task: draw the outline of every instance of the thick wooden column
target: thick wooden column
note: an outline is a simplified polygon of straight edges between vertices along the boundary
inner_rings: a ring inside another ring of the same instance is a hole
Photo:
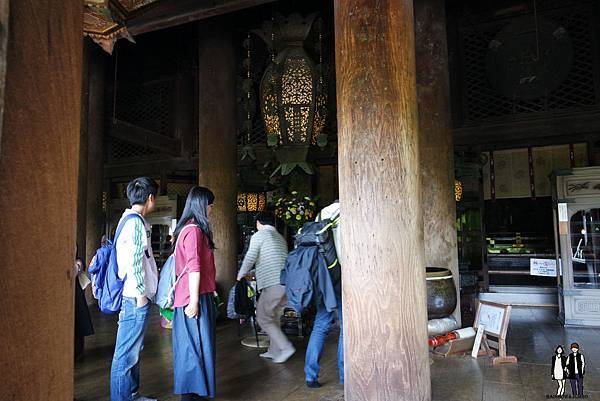
[[[89,96],[89,71],[90,59],[93,42],[89,39],[82,42],[83,50],[81,76],[82,74],[81,107],[80,138],[79,153],[78,179],[77,188],[77,212],[76,235],[76,243],[78,247],[77,256],[83,258],[85,265],[86,255],[86,239],[87,229],[86,225],[87,219],[87,191],[88,169],[88,119],[90,111]]]
[[[237,242],[236,203],[237,187],[236,164],[236,148],[235,53],[234,41],[222,20],[201,22],[199,32],[199,65],[198,69],[199,91],[199,184],[210,188],[214,193],[216,198],[211,217],[211,221],[216,245],[215,258],[217,270],[217,281],[222,294],[229,290],[236,278],[237,266]]]
[[[91,43],[88,71],[89,80],[88,85],[89,113],[87,120],[88,127],[87,132],[88,136],[87,141],[88,148],[87,157],[87,168],[86,225],[86,259],[88,263],[99,246],[104,227],[104,214],[102,208],[102,200],[104,169],[104,154],[105,104],[106,67],[107,55],[97,44]]]
[[[10,29],[7,54],[7,70],[2,142],[0,160],[0,263],[0,314],[3,328],[0,332],[0,371],[4,373],[0,387],[0,400],[36,401],[41,400],[69,401],[73,399],[73,349],[74,255],[81,102],[82,28],[82,8],[80,0],[48,0],[44,1],[10,1]]]
[[[426,326],[427,322],[418,135],[413,16],[412,0],[379,1],[361,0],[335,0],[336,71],[339,138],[339,172],[342,219],[342,250],[345,353],[345,401],[430,400],[431,396]]]
[[[9,0],[0,0],[0,72],[0,122],[2,121],[4,107],[5,81],[6,76],[7,46],[9,27]],[[0,123],[0,145],[1,147],[2,128],[2,124]]]
[[[456,223],[456,206],[454,194],[454,165],[449,86],[448,56],[446,30],[445,0],[421,0],[415,1],[417,88],[419,109],[421,173],[422,185],[422,200],[424,220],[425,266],[448,268],[453,274],[457,289],[457,301],[460,302],[460,291]],[[460,324],[460,307],[458,303],[454,315]]]

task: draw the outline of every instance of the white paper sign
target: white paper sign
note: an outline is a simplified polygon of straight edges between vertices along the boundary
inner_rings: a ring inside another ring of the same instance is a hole
[[[484,324],[486,328],[486,332],[494,335],[499,336],[501,332],[505,309],[503,307],[499,307],[482,303],[479,310],[479,318],[477,324],[478,328]]]
[[[552,277],[556,277],[557,273],[556,264],[556,259],[540,259],[530,258],[530,275],[537,276]]]
[[[558,203],[558,208],[559,222],[567,222],[569,221],[568,216],[567,204],[565,203]]]
[[[485,325],[479,325],[478,328],[473,347],[471,355],[473,358],[477,358],[478,356],[481,345],[482,339],[485,329]]]

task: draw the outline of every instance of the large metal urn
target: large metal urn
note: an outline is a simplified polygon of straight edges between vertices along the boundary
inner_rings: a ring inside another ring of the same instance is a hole
[[[427,305],[428,319],[437,319],[446,317],[452,314],[456,308],[457,302],[456,286],[454,282],[452,273],[448,269],[435,267],[426,267],[426,273]]]

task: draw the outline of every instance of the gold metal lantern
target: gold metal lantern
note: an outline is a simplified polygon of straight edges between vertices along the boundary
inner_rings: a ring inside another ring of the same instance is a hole
[[[454,187],[455,201],[457,202],[461,201],[463,193],[463,186],[461,181],[457,180],[456,179],[454,183]]]
[[[261,110],[266,130],[268,145],[274,147],[280,165],[275,173],[279,172],[283,175],[289,174],[294,168],[299,167],[309,174],[314,173],[307,161],[307,156],[311,144],[325,146],[327,141],[324,131],[327,113],[326,108],[327,99],[321,66],[322,56],[320,55],[320,64],[316,66],[304,49],[303,43],[312,28],[316,16],[315,14],[304,17],[298,14],[293,14],[286,18],[280,15],[273,19],[270,26],[256,32],[267,42],[271,49],[272,61],[265,71],[260,86],[260,94]],[[319,33],[319,55],[321,53],[320,46],[322,35]]]
[[[266,194],[263,192],[244,192],[238,194],[237,199],[238,212],[260,212],[266,210],[267,203]]]

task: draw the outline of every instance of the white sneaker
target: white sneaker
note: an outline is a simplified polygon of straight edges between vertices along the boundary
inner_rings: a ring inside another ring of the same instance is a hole
[[[269,351],[266,352],[258,355],[262,358],[269,359],[273,359],[275,356]]]
[[[281,351],[280,355],[274,358],[273,357],[273,362],[276,363],[283,363],[287,361],[296,351],[296,350],[292,345],[292,347],[286,350]]]
[[[138,395],[135,399],[134,397],[134,401],[158,401],[157,399],[153,398],[146,397],[141,395]]]

